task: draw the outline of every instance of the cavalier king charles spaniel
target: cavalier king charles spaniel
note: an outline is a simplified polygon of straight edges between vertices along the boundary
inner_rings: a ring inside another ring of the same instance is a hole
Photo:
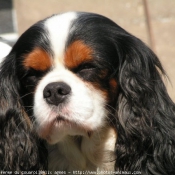
[[[15,170],[21,172],[25,170],[50,170],[70,174],[79,173],[94,174],[139,173],[145,175],[169,175],[175,174],[175,105],[169,96],[162,79],[165,75],[165,71],[156,55],[140,40],[127,32],[108,18],[93,13],[75,12],[69,12],[64,14],[54,15],[35,24],[22,34],[8,55],[1,64],[0,77],[0,169],[7,170]]]

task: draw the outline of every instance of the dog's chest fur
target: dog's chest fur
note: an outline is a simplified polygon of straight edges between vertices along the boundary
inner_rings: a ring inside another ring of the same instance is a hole
[[[70,136],[66,137],[63,141],[58,143],[54,145],[48,145],[49,155],[49,170],[56,171],[65,171],[70,174],[74,171],[84,171],[88,170],[92,172],[103,171],[110,171],[114,170],[114,164],[115,160],[114,155],[114,148],[116,137],[114,131],[109,128],[105,129],[104,128],[100,131],[95,132],[89,137],[76,137]]]

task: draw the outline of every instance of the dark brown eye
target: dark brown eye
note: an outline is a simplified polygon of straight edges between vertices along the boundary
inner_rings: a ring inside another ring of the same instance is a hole
[[[86,72],[94,70],[96,68],[93,64],[89,63],[85,63],[87,64],[83,64],[79,67],[77,72],[85,72],[88,71]]]
[[[31,71],[27,73],[22,79],[22,83],[23,87],[25,87],[27,90],[32,91],[34,90],[39,80],[42,76],[42,73],[41,72],[37,72],[33,70],[29,70]]]
[[[38,78],[35,76],[28,76],[30,77],[26,77],[26,83],[29,84],[35,84],[36,83]]]
[[[26,76],[23,82],[23,86],[24,85],[26,89],[31,90],[33,90],[35,87],[38,81],[38,78],[35,76],[28,76],[27,78]]]
[[[42,77],[48,72],[44,72],[33,70],[35,69],[31,69],[27,72],[26,73],[25,75],[22,79],[22,83],[23,87],[24,87],[28,90],[34,90],[34,89],[36,86],[38,82],[41,78]]]
[[[75,73],[81,78],[86,81],[90,81],[94,78],[92,77],[95,77],[97,72],[98,72],[98,69],[95,64],[91,63],[85,63],[83,64],[82,64],[79,66],[78,67],[74,72]]]

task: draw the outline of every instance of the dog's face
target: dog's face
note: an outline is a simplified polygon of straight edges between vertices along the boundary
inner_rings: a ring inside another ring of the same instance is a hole
[[[117,94],[117,82],[114,73],[118,61],[114,59],[116,52],[114,43],[110,41],[108,25],[114,25],[112,22],[105,18],[94,14],[76,13],[73,12],[54,16],[38,23],[23,34],[14,48],[20,47],[20,51],[17,62],[18,68],[17,73],[21,82],[21,94],[24,105],[29,114],[34,117],[37,130],[40,136],[51,143],[55,143],[61,140],[67,135],[77,135],[90,136],[93,131],[103,128],[110,120],[110,110],[109,106],[113,105]],[[20,45],[25,41],[25,46]]]

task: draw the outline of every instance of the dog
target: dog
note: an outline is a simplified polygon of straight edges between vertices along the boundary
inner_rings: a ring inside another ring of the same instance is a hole
[[[84,173],[94,174],[99,173],[103,174],[129,173],[141,173],[145,175],[166,175],[175,174],[175,106],[168,94],[163,81],[166,74],[158,58],[142,41],[126,31],[111,20],[98,14],[82,12],[69,12],[58,15],[54,15],[35,24],[23,33],[1,65],[0,84],[1,126],[0,155],[1,159],[0,168],[10,169],[19,167],[19,170],[46,168],[47,152],[48,150],[48,168],[54,172],[62,171],[67,174]],[[46,149],[42,140],[47,142]]]

